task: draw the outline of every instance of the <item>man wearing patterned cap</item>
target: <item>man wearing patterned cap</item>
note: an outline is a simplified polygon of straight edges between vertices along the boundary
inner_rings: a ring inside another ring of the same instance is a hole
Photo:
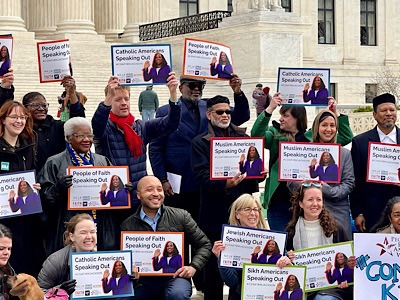
[[[378,221],[389,199],[400,194],[400,187],[396,185],[366,182],[369,142],[380,142],[390,144],[400,144],[400,129],[395,124],[397,117],[396,101],[393,95],[386,93],[373,98],[373,116],[377,123],[374,128],[353,138],[351,151],[354,168],[355,182],[355,187],[350,197],[350,201],[352,213],[357,229],[361,232],[368,232]]]

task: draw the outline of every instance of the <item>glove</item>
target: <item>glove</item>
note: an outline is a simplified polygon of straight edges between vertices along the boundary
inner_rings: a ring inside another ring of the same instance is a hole
[[[77,283],[75,279],[74,279],[63,282],[59,287],[59,288],[64,290],[66,291],[68,295],[70,295],[74,292],[76,287],[76,283]]]
[[[130,194],[134,189],[133,184],[132,183],[128,183],[124,185],[124,187]]]
[[[57,182],[55,187],[57,191],[65,191],[67,189],[72,186],[72,175],[66,175],[62,177],[57,181]]]

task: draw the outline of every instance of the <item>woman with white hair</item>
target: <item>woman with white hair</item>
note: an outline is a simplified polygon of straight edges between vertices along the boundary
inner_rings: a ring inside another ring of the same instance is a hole
[[[46,251],[48,255],[62,248],[63,244],[62,237],[63,224],[80,211],[68,211],[68,190],[72,185],[72,175],[66,175],[67,168],[71,166],[111,166],[110,161],[104,156],[91,152],[91,148],[93,141],[93,134],[90,121],[81,117],[75,117],[67,121],[64,125],[64,134],[66,142],[66,150],[48,158],[38,176],[38,180],[42,185],[41,198],[48,217],[48,233],[46,237]]]

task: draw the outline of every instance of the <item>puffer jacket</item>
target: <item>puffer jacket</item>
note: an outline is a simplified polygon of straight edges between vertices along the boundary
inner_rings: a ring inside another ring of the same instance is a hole
[[[68,245],[52,254],[46,259],[40,272],[38,276],[38,284],[42,289],[47,290],[59,285],[65,281],[69,279],[70,270],[69,263],[70,252],[73,251],[71,245]]]
[[[184,240],[189,242],[196,250],[195,256],[192,259],[190,265],[198,271],[204,267],[211,254],[211,244],[209,240],[186,210],[162,205],[161,208],[161,216],[157,223],[156,231],[167,232],[184,232]],[[150,225],[140,218],[141,205],[135,213],[123,222],[121,226],[121,231],[154,231]]]
[[[109,158],[112,164],[116,166],[129,166],[129,170],[130,180],[134,187],[131,195],[132,203],[138,205],[139,202],[136,196],[136,190],[138,181],[143,177],[147,175],[146,166],[146,161],[147,157],[146,150],[146,145],[154,138],[169,134],[175,131],[179,126],[181,110],[181,104],[170,102],[169,114],[162,118],[157,118],[144,123],[140,120],[136,120],[132,126],[133,129],[143,142],[142,155],[135,158],[131,153],[125,141],[123,132],[108,118],[112,107],[104,105],[101,101],[92,119],[92,125],[94,134],[96,138],[95,144],[97,153],[101,154]]]

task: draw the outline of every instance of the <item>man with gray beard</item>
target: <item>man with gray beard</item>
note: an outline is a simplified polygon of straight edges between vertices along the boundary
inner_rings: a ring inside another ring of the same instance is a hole
[[[192,170],[197,183],[200,187],[200,201],[199,226],[211,241],[213,244],[216,240],[220,240],[222,224],[228,224],[229,208],[235,199],[244,193],[253,193],[258,191],[258,179],[246,179],[244,174],[239,173],[232,178],[227,180],[210,180],[210,139],[213,137],[247,137],[244,129],[231,124],[231,111],[229,98],[219,95],[207,100],[207,107],[208,131],[198,136],[192,141],[191,158]],[[216,299],[223,299],[223,283],[219,274],[217,260],[215,256],[211,256],[205,268],[205,286],[203,290],[205,300]]]

